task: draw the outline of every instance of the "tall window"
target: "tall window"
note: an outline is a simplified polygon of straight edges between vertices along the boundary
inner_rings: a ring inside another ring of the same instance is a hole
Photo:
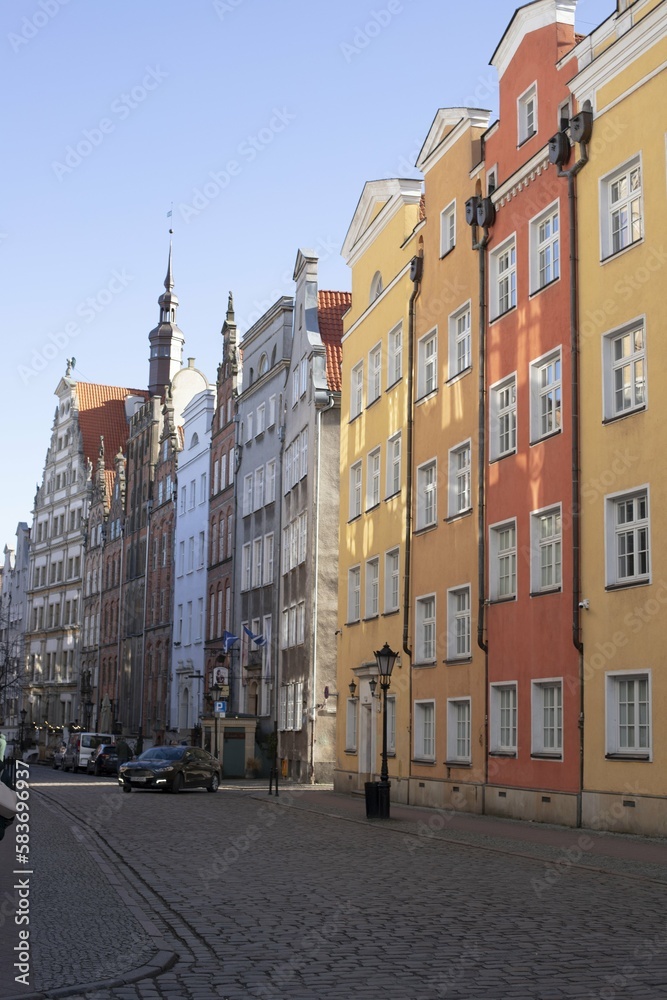
[[[273,581],[274,557],[274,544],[273,546],[274,536],[272,532],[264,536],[264,556],[263,579],[263,586],[271,585]]]
[[[381,456],[380,449],[378,448],[368,454],[367,465],[367,488],[366,506],[369,510],[379,504],[380,500],[380,472]]]
[[[275,501],[276,479],[276,460],[273,459],[266,463],[266,483],[265,498],[267,504]]]
[[[262,556],[262,538],[258,538],[253,541],[252,558],[252,587],[258,587],[262,585],[262,571],[263,567]]]
[[[646,404],[646,349],[644,324],[640,323],[620,332],[609,334],[603,338],[603,349],[604,411],[605,419],[610,419],[638,409],[643,409]]]
[[[415,701],[414,706],[414,721],[415,725],[414,742],[414,753],[416,759],[431,761],[435,760],[435,703],[431,701]]]
[[[513,374],[490,388],[489,396],[490,400],[490,437],[489,448],[491,461],[497,460],[516,451],[517,408],[516,393],[516,375]]]
[[[491,600],[502,600],[516,597],[516,525],[513,521],[508,523],[491,527],[490,532],[490,576]]]
[[[643,202],[641,165],[639,155],[601,180],[602,258],[610,256],[641,240],[643,233]]]
[[[449,375],[450,379],[471,367],[471,308],[469,302],[463,307],[449,317]]]
[[[559,506],[548,510],[538,511],[531,515],[531,593],[537,593],[560,589],[562,581],[562,548],[561,525],[561,510]]]
[[[387,440],[387,472],[386,493],[387,497],[392,496],[400,492],[401,486],[401,434],[400,432]]]
[[[382,349],[381,344],[377,344],[369,353],[368,390],[368,394],[367,405],[369,405],[381,396],[381,377]]]
[[[635,672],[619,673],[613,672],[606,675],[607,725],[607,755],[612,756],[632,756],[647,759],[651,758],[651,701],[650,672]]]
[[[417,530],[437,524],[437,471],[436,460],[432,461],[418,468],[417,473]]]
[[[247,516],[252,513],[253,501],[253,476],[251,472],[244,477],[243,509],[243,516]]]
[[[520,145],[537,132],[537,85],[534,83],[519,97],[517,106],[518,118],[518,145]]]
[[[539,440],[561,430],[562,424],[561,401],[561,356],[559,348],[558,350],[531,363],[530,368],[531,398],[531,442],[534,443]]]
[[[557,279],[560,275],[559,218],[558,204],[552,206],[530,223],[531,286],[531,291],[535,292]]]
[[[390,387],[400,380],[402,376],[402,353],[403,349],[402,336],[402,324],[400,323],[390,331],[388,337],[388,360],[387,387]]]
[[[469,698],[447,700],[447,761],[454,763],[469,763],[471,759],[471,703]]]
[[[441,212],[440,243],[440,256],[442,257],[455,247],[456,239],[456,204],[454,200]]]
[[[627,494],[620,494],[605,498],[606,539],[607,547],[607,585],[612,586],[645,581],[649,581],[650,567],[650,533],[648,488],[643,488],[635,492]]]
[[[436,599],[434,594],[416,599],[416,647],[415,654],[417,663],[431,663],[435,661],[436,655]]]
[[[516,306],[516,248],[515,239],[513,236],[490,255],[491,287],[491,319],[497,318],[512,308]]]
[[[470,585],[449,589],[447,593],[448,605],[448,650],[447,655],[450,660],[471,657],[471,608]]]
[[[437,331],[434,331],[419,341],[418,348],[418,367],[417,388],[418,398],[429,394],[437,388]]]
[[[247,543],[243,545],[242,552],[242,590],[248,590],[251,586],[251,543]]]
[[[254,497],[253,504],[254,510],[260,510],[264,505],[264,466],[260,466],[255,470],[254,483]]]
[[[452,517],[471,509],[471,446],[469,441],[449,451],[449,516]]]
[[[562,756],[562,682],[558,680],[541,680],[532,682],[532,754],[558,757]]]
[[[490,691],[490,751],[515,755],[517,750],[517,687],[515,682],[501,684],[492,684]]]
[[[376,617],[379,613],[379,559],[376,557],[366,562],[366,593],[365,616],[367,618]]]
[[[360,596],[361,568],[358,566],[351,568],[348,572],[348,622],[360,621]]]
[[[351,520],[361,515],[362,509],[362,463],[359,461],[350,467],[349,510],[349,519]]]
[[[351,376],[351,391],[350,414],[350,419],[353,419],[361,413],[363,406],[363,383],[364,377],[363,360],[352,369]]]
[[[385,555],[385,613],[399,610],[400,574],[399,548],[388,551]]]

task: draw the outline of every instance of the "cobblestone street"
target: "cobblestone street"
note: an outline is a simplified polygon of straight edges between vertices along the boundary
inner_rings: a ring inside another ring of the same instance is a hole
[[[31,775],[30,986],[22,986],[5,970],[0,998],[73,996],[79,1000],[148,1000],[155,998],[302,1000],[307,998],[407,1000],[519,1000],[667,998],[667,921],[664,905],[667,878],[666,843],[393,806],[390,822],[367,822],[362,799],[298,787],[283,787],[278,801],[258,785],[222,789],[216,796],[192,791],[175,796],[147,792],[123,795],[112,780],[63,775],[35,766]],[[18,935],[9,904],[15,835],[10,828],[2,844],[2,967],[9,970]]]

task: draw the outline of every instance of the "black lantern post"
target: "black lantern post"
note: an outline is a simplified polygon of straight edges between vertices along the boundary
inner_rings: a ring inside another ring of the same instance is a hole
[[[390,783],[388,779],[387,746],[387,692],[390,686],[392,673],[398,654],[391,649],[386,641],[383,648],[374,652],[377,664],[379,681],[383,697],[382,758],[380,780],[378,784],[378,817],[388,819],[390,815]]]

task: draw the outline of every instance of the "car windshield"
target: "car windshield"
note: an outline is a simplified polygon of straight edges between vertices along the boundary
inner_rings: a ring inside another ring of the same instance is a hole
[[[183,747],[168,747],[153,747],[143,752],[138,759],[141,760],[154,760],[159,759],[174,760],[178,760],[182,758],[187,748]]]

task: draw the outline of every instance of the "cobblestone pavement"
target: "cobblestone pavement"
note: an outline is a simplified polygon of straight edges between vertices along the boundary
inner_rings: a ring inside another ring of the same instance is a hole
[[[148,792],[124,795],[112,781],[33,768],[31,803],[31,985],[7,991],[13,977],[4,975],[0,997],[47,998],[66,996],[79,1000],[320,1000],[488,1000],[640,1000],[667,998],[667,843],[393,806],[391,821],[366,821],[363,799],[283,786],[278,800],[256,787],[225,788],[215,795],[191,791],[174,797]],[[2,937],[18,932],[5,922]]]

